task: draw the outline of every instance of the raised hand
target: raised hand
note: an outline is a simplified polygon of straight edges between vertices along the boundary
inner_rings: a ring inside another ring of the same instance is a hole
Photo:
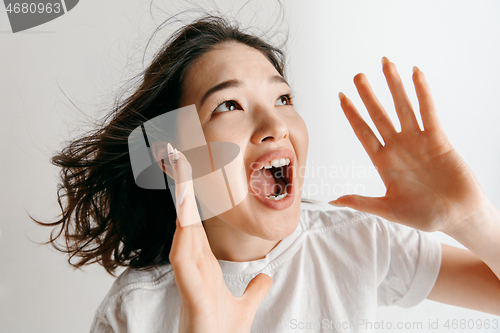
[[[398,222],[425,231],[452,231],[457,228],[467,228],[467,221],[472,219],[489,202],[471,170],[453,147],[442,129],[430,91],[424,75],[418,68],[414,66],[413,80],[419,103],[424,130],[420,129],[413,109],[394,64],[384,57],[382,61],[384,73],[393,98],[395,107],[401,126],[401,131],[397,132],[387,113],[374,94],[364,74],[357,74],[354,79],[358,92],[383,140],[384,144],[379,141],[373,132],[360,115],[351,101],[343,93],[339,94],[342,108],[355,133],[378,171],[386,187],[386,195],[379,198],[372,198],[356,195],[347,195],[341,197],[331,203],[375,214],[391,221]]]
[[[172,150],[169,144],[169,171],[173,173],[173,177],[176,183],[177,211],[178,219],[169,258],[174,271],[175,278],[180,294],[182,303],[180,313],[179,332],[229,332],[233,333],[242,332],[249,332],[257,308],[267,293],[272,283],[272,279],[266,274],[259,274],[250,282],[242,296],[234,297],[227,288],[223,279],[221,268],[211,249],[197,209],[191,177],[191,167],[188,161],[182,153]]]

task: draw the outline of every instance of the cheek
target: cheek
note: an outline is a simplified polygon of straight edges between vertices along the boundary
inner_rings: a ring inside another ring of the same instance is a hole
[[[292,143],[295,147],[297,156],[300,160],[299,162],[306,164],[305,162],[307,155],[309,142],[309,138],[307,128],[305,123],[301,117],[297,113],[297,115],[293,121],[290,125],[290,135]]]
[[[291,125],[290,123],[290,139],[295,150],[296,155],[297,159],[295,167],[295,176],[298,177],[298,184],[299,188],[297,193],[301,193],[301,188],[303,184],[305,172],[305,167],[307,156],[309,142],[309,138],[307,129],[305,123],[301,117],[298,115]]]
[[[218,142],[230,142],[237,143],[242,140],[238,138],[242,136],[241,131],[236,124],[228,121],[213,121],[213,120],[202,126],[205,137],[207,141]]]
[[[205,136],[206,142],[229,142],[237,144],[239,147],[243,156],[246,149],[250,140],[249,126],[242,121],[236,122],[231,119],[224,122],[220,121],[214,122],[209,123],[202,127]]]
[[[241,157],[244,158],[246,150],[248,146],[250,138],[248,134],[248,130],[241,123],[239,124],[208,124],[205,126],[203,126],[204,135],[207,142],[228,142],[236,144],[240,150]],[[250,174],[249,173],[249,167],[246,163],[242,162],[241,171],[242,172],[240,176],[244,176],[243,181],[246,187],[247,182],[246,175]]]

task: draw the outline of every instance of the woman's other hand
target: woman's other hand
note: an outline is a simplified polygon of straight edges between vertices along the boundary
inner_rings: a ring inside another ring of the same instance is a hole
[[[169,144],[169,161],[173,167],[173,173],[176,186],[176,206],[178,218],[169,259],[173,267],[175,278],[181,297],[179,332],[229,332],[233,333],[242,332],[249,332],[257,308],[267,293],[272,284],[272,279],[266,274],[259,274],[249,283],[243,295],[239,297],[234,297],[227,288],[223,279],[221,268],[211,249],[197,209],[191,177],[191,166],[183,154],[177,151],[173,152]]]
[[[420,128],[413,109],[395,65],[384,57],[382,60],[384,73],[394,101],[395,107],[401,126],[401,131],[397,132],[387,113],[374,94],[364,74],[357,74],[354,79],[357,90],[384,142],[382,145],[373,132],[360,115],[351,101],[340,92],[339,96],[342,108],[355,133],[377,169],[386,187],[386,193],[384,197],[372,198],[356,195],[347,195],[339,198],[332,203],[378,215],[388,220],[401,223],[425,231],[438,231],[451,232],[457,229],[467,228],[467,222],[474,220],[474,216],[492,208],[491,204],[471,170],[452,145],[444,132],[439,120],[430,90],[424,75],[418,68],[414,67],[413,80],[418,99],[424,130]]]

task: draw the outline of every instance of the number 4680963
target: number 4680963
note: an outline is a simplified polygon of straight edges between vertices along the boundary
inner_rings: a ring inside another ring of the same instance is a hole
[[[30,3],[9,3],[5,10],[9,13],[32,13],[30,14],[39,13],[56,13],[56,14],[61,12],[61,3],[38,3],[32,2]]]
[[[463,329],[496,329],[499,327],[497,319],[475,319],[477,320],[471,319],[455,319],[451,320],[449,319],[444,323],[444,327],[448,329],[454,329],[452,330]]]

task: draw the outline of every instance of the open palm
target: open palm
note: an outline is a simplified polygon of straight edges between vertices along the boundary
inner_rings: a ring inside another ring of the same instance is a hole
[[[425,231],[448,230],[455,228],[460,221],[466,221],[469,216],[474,213],[484,199],[485,195],[471,170],[453,147],[445,134],[439,121],[429,87],[422,72],[418,68],[414,68],[413,80],[419,103],[424,130],[420,129],[413,109],[394,64],[383,57],[383,70],[394,101],[395,107],[401,126],[401,131],[397,132],[387,113],[374,94],[364,74],[359,74],[353,79],[359,94],[384,142],[383,146],[360,115],[350,100],[340,92],[341,106],[355,133],[377,169],[387,189],[385,196],[378,198],[372,198],[355,195],[349,195],[338,198],[334,203],[375,214],[391,221],[397,222]]]

